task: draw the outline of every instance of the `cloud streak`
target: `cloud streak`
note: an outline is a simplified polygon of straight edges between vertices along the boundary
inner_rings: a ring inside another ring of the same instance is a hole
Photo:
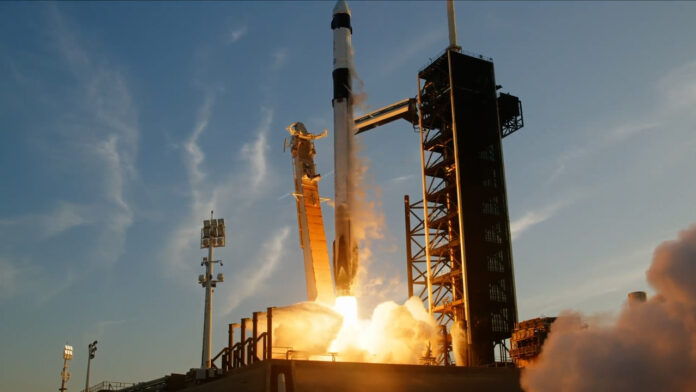
[[[102,170],[102,194],[91,208],[95,219],[103,222],[92,258],[99,260],[106,264],[114,263],[124,252],[127,231],[133,222],[133,211],[126,198],[126,191],[130,182],[137,177],[136,162],[139,134],[137,115],[126,80],[120,72],[106,64],[106,61],[88,53],[81,47],[77,35],[69,29],[61,14],[54,7],[53,18],[59,51],[64,60],[79,82],[82,92],[83,106],[87,111],[87,121],[94,132],[87,143],[84,153],[85,157]],[[67,130],[69,134],[75,131]]]
[[[278,70],[284,66],[288,59],[289,53],[287,48],[281,48],[274,50],[271,54],[272,62],[271,60],[270,69],[273,70]]]
[[[519,238],[522,234],[530,229],[534,226],[543,222],[553,217],[557,212],[573,203],[569,201],[564,202],[557,202],[549,205],[537,210],[527,212],[521,217],[510,222],[510,231],[512,240]]]
[[[627,141],[647,134],[659,132],[664,135],[668,132],[680,132],[686,127],[690,132],[694,115],[693,108],[696,103],[696,60],[673,69],[663,77],[656,81],[654,89],[657,104],[651,110],[645,111],[627,121],[616,124],[598,138],[594,138],[584,146],[572,148],[561,155],[552,171],[548,181],[552,182],[559,178],[572,165],[588,160],[594,155],[603,150],[620,146]],[[673,155],[690,153],[688,142],[696,143],[696,139],[685,139],[680,145],[681,149]],[[668,158],[674,160],[674,156]]]
[[[443,39],[446,38],[446,32],[441,27],[418,35],[414,38],[409,39],[402,45],[398,45],[399,50],[393,52],[387,57],[387,61],[382,63],[381,72],[384,74],[389,74],[409,63],[418,55],[440,42],[444,42]]]
[[[211,182],[209,172],[204,166],[206,155],[204,150],[199,144],[202,136],[207,130],[212,117],[215,98],[214,94],[207,94],[201,106],[193,130],[182,147],[183,157],[187,173],[188,189],[191,202],[188,210],[178,224],[162,254],[162,258],[167,266],[170,274],[184,278],[183,272],[189,272],[194,264],[190,262],[198,258],[197,250],[198,233],[202,219],[206,219],[208,211],[215,210],[218,217],[225,217],[228,222],[235,221],[245,212],[237,210],[238,206],[248,206],[254,203],[270,181],[267,153],[268,148],[267,137],[273,121],[273,109],[261,107],[261,121],[253,134],[255,138],[242,145],[238,151],[243,165],[237,171],[233,172],[221,181]],[[233,240],[228,239],[228,246],[233,246]],[[246,187],[240,187],[240,184],[250,184]],[[224,204],[219,202],[224,199]]]
[[[229,33],[228,33],[225,41],[227,45],[229,45],[235,43],[240,40],[240,39],[246,35],[248,30],[246,25],[244,25],[229,31]]]
[[[230,293],[221,306],[223,315],[228,314],[247,298],[252,296],[261,290],[263,283],[272,273],[277,267],[284,253],[286,242],[290,232],[290,227],[282,227],[271,234],[271,240],[264,244],[260,255],[256,257],[250,268],[236,275],[238,278],[234,279],[232,285],[235,289],[229,292]]]
[[[203,104],[199,110],[197,122],[191,135],[184,145],[186,155],[185,159],[189,182],[193,190],[199,184],[205,180],[205,175],[202,171],[201,166],[205,158],[204,154],[199,146],[198,141],[201,135],[207,127],[215,100],[214,94],[208,94],[205,99]]]
[[[13,296],[18,289],[19,277],[21,273],[21,269],[14,264],[0,257],[0,301],[2,301]]]
[[[53,40],[47,42],[50,54],[58,54],[45,60],[72,77],[71,83],[50,91],[54,84],[43,75],[32,74],[17,80],[37,80],[27,87],[38,91],[45,99],[39,100],[35,105],[47,105],[48,119],[57,137],[50,147],[50,152],[62,158],[56,163],[62,170],[67,170],[82,183],[96,186],[78,196],[80,203],[69,200],[57,200],[42,213],[30,213],[3,220],[1,226],[14,225],[14,230],[28,230],[33,224],[40,229],[34,234],[46,239],[61,235],[76,227],[94,225],[77,254],[56,254],[47,248],[38,252],[50,252],[52,260],[65,263],[60,273],[65,276],[49,276],[49,267],[40,259],[27,261],[36,276],[34,284],[42,289],[34,290],[40,303],[69,287],[83,276],[115,263],[124,252],[127,232],[134,220],[133,211],[127,196],[130,185],[139,176],[136,169],[139,135],[138,116],[126,78],[94,44],[87,49],[83,39],[56,7],[49,7],[47,24]],[[12,276],[15,270],[7,269],[7,276]],[[11,250],[5,257],[13,259]],[[62,283],[53,284],[57,279]],[[19,70],[27,73],[31,70]]]
[[[408,174],[410,175],[406,175],[395,177],[390,179],[389,182],[396,184],[402,183],[404,182],[411,181],[415,179],[415,175],[413,174]]]
[[[252,171],[253,175],[251,179],[251,189],[253,193],[257,191],[268,174],[267,153],[269,147],[267,142],[267,138],[273,119],[273,111],[263,106],[261,110],[262,118],[261,123],[257,130],[257,138],[253,142],[244,144],[241,150],[242,158],[248,162],[249,166]]]

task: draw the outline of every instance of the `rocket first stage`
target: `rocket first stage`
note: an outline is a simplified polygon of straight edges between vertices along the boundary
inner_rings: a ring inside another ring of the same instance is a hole
[[[336,296],[352,296],[352,283],[357,272],[358,262],[358,247],[351,224],[351,217],[354,206],[354,194],[355,179],[354,129],[351,68],[352,64],[352,49],[351,40],[352,28],[350,22],[350,11],[345,0],[339,0],[334,7],[331,25],[333,33],[333,98],[332,103],[334,115],[334,159],[335,181],[335,229],[334,252],[334,274],[336,289]]]

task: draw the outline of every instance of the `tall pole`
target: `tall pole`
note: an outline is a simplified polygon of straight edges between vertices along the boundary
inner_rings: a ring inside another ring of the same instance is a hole
[[[88,359],[88,363],[86,379],[85,387],[84,392],[89,392],[89,385],[90,371],[91,355]]]
[[[97,342],[96,339],[93,343],[89,344],[88,359],[88,364],[86,378],[85,388],[84,392],[89,392],[89,387],[90,369],[91,359],[93,359],[95,355],[95,353],[97,349]]]
[[[206,369],[211,367],[211,355],[212,345],[211,341],[212,327],[212,314],[213,272],[213,250],[214,246],[213,241],[210,241],[208,245],[208,257],[206,265],[205,301],[204,320],[203,350],[202,355],[202,362],[201,367]],[[211,222],[213,222],[213,211],[211,211]]]
[[[63,353],[64,363],[63,368],[61,374],[61,388],[59,389],[61,392],[65,392],[67,390],[66,383],[71,377],[69,372],[67,372],[68,366],[68,361],[72,359],[73,355],[73,347],[65,344]]]
[[[66,385],[67,362],[67,358],[64,358],[64,364],[63,369],[61,374],[62,378],[61,388],[59,389],[61,392],[65,392],[66,390],[65,383]]]
[[[457,37],[455,15],[454,4],[454,0],[447,0],[448,27],[449,37],[449,49],[453,49],[459,51],[460,47],[457,44]]]
[[[213,247],[225,247],[225,228],[224,219],[213,219],[213,211],[211,211],[211,216],[210,220],[205,220],[203,228],[201,230],[201,249],[208,248],[208,255],[200,265],[205,265],[205,274],[199,276],[199,282],[205,289],[205,302],[204,317],[203,340],[201,368],[207,369],[212,367],[211,355],[212,349],[212,295],[217,283],[224,282],[224,275],[220,273],[217,275],[217,279],[213,279],[213,264],[219,262],[222,267],[223,263],[219,260],[213,260]]]
[[[219,283],[223,282],[225,278],[223,274],[218,274],[217,279],[213,279],[213,264],[218,263],[222,264],[222,260],[213,260],[213,248],[225,246],[225,219],[213,219],[213,211],[210,211],[210,220],[203,221],[203,227],[201,230],[201,249],[208,248],[208,257],[204,257],[201,265],[205,265],[205,275],[198,276],[198,281],[205,289],[205,309],[203,313],[203,351],[201,355],[201,368],[209,370],[212,366],[212,362],[210,359],[212,351],[213,313],[213,290]]]

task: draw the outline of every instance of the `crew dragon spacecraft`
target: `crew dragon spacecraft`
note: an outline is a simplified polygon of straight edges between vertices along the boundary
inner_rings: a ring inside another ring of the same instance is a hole
[[[334,7],[331,25],[333,33],[333,98],[332,102],[334,118],[335,222],[334,259],[333,261],[336,292],[336,297],[353,295],[352,290],[352,284],[357,272],[358,262],[358,246],[351,220],[355,205],[354,195],[355,177],[354,127],[351,68],[353,63],[352,58],[353,53],[351,41],[352,29],[350,22],[351,15],[346,0],[339,0]]]

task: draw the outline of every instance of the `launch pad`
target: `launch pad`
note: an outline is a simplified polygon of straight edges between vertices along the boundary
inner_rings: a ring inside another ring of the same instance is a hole
[[[126,389],[122,392],[153,390],[191,392],[210,392],[233,391],[258,392],[322,392],[326,391],[343,392],[399,391],[408,392],[463,390],[486,392],[522,392],[519,381],[520,371],[515,368],[477,368],[407,365],[355,363],[349,362],[300,361],[292,360],[272,359],[260,362],[241,369],[234,369],[224,376],[204,384],[196,385],[191,377],[180,375],[172,375],[158,382],[161,389]]]
[[[404,306],[400,311],[408,316],[404,325],[417,325],[420,330],[394,334],[409,351],[406,360],[392,356],[395,347],[379,346],[391,355],[378,357],[375,348],[383,341],[370,341],[371,347],[350,344],[338,349],[333,347],[344,327],[356,337],[363,331],[347,324],[347,313],[340,312],[318,322],[311,314],[325,314],[327,308],[308,309],[283,327],[281,319],[292,307],[270,308],[228,326],[228,344],[200,369],[192,369],[185,375],[171,375],[124,391],[153,391],[212,392],[233,390],[254,391],[413,391],[434,390],[520,391],[520,371],[508,359],[506,343],[518,321],[502,145],[502,139],[523,126],[520,100],[509,94],[499,94],[492,59],[463,53],[455,41],[453,2],[448,2],[450,25],[450,47],[417,74],[417,95],[355,119],[353,113],[351,72],[352,58],[350,11],[345,1],[340,0],[334,9],[331,27],[334,35],[334,183],[335,239],[333,246],[333,280],[330,268],[318,186],[320,178],[314,164],[314,140],[326,134],[312,134],[298,121],[287,128],[292,136],[289,145],[293,160],[300,243],[303,251],[309,306],[332,306],[340,297],[352,299],[358,263],[358,245],[353,218],[357,217],[354,135],[402,118],[418,128],[420,140],[422,199],[413,203],[405,196],[408,295],[419,310]],[[340,320],[331,340],[316,338],[317,328],[329,331],[337,316]],[[298,348],[300,338],[293,340],[287,336],[309,336],[311,349]],[[351,352],[361,350],[372,355],[360,358],[350,357]],[[395,318],[383,326],[400,325]],[[418,340],[423,346],[405,343]],[[392,335],[378,335],[388,341]],[[353,311],[357,322],[357,303]]]

